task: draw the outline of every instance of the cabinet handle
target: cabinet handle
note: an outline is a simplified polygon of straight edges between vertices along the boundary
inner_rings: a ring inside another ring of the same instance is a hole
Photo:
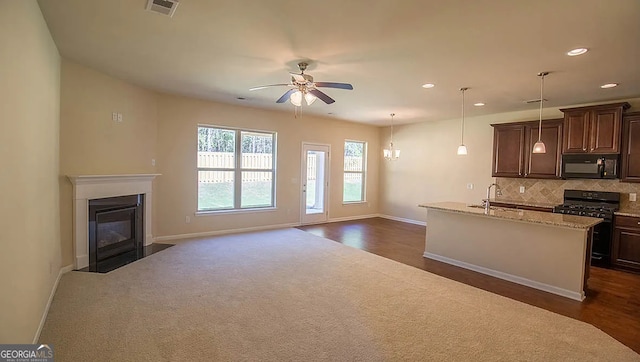
[[[640,222],[636,223],[639,225],[640,225]]]
[[[583,148],[583,152],[584,151],[588,150],[585,148],[587,147]]]

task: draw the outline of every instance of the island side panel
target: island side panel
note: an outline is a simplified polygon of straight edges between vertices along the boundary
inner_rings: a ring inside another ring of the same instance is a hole
[[[427,232],[424,256],[446,261],[456,261],[518,277],[505,279],[536,287],[536,283],[543,284],[540,288],[554,293],[581,300],[584,296],[585,260],[587,248],[587,229],[577,229],[487,217],[483,215],[478,215],[432,209],[428,209],[427,220]],[[523,278],[535,283],[524,283],[517,278]]]

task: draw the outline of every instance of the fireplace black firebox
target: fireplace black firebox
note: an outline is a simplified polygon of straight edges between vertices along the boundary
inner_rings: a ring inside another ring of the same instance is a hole
[[[144,195],[133,195],[89,200],[89,271],[96,272],[107,272],[144,257],[143,235],[144,231],[143,214],[144,206]]]

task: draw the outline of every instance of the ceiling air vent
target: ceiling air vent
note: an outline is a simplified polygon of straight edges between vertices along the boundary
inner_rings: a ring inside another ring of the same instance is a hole
[[[147,10],[165,15],[171,17],[173,16],[178,5],[179,0],[148,0],[147,4],[146,9]]]
[[[522,101],[525,103],[529,104],[536,103],[540,103],[540,98],[536,99],[534,99]],[[544,99],[545,102],[548,102],[548,99]]]

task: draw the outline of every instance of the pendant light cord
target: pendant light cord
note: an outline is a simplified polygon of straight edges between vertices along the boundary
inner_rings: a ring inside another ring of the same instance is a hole
[[[391,150],[393,147],[393,122],[395,114],[396,113],[392,113],[391,116],[391,130],[390,145]]]
[[[464,134],[465,116],[465,110],[464,106],[465,102],[465,91],[469,88],[461,88],[462,96],[462,118],[461,137],[461,145],[464,145]]]
[[[541,142],[541,138],[542,120],[542,114],[544,98],[543,99],[544,82],[544,78],[546,74],[545,72],[541,72],[540,74],[541,78],[540,95],[540,99],[539,120],[539,135],[538,142]]]

